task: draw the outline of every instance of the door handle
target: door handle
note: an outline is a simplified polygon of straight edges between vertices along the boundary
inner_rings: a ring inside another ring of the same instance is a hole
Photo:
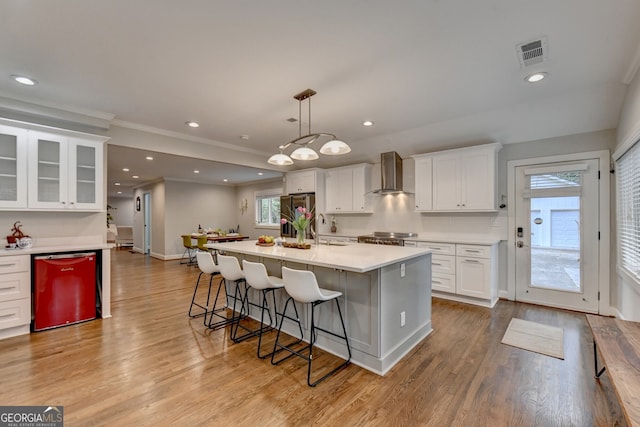
[[[524,246],[524,242],[522,241],[517,241],[516,243],[516,247],[518,248],[522,248]]]

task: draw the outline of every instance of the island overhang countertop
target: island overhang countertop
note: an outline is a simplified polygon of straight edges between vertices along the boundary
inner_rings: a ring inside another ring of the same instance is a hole
[[[242,242],[216,243],[205,244],[204,246],[212,249],[271,258],[277,258],[282,260],[363,273],[431,253],[431,249],[423,248],[352,243],[343,246],[325,245],[312,245],[310,249],[287,248],[280,246],[258,246],[255,241],[240,241]]]

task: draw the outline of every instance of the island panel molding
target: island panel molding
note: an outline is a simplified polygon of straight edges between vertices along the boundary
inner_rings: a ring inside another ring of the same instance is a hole
[[[269,274],[280,276],[282,267],[314,271],[321,287],[342,292],[340,303],[344,310],[347,332],[352,348],[352,362],[382,376],[397,363],[413,348],[432,331],[431,320],[431,251],[424,248],[389,247],[380,245],[352,244],[345,246],[313,245],[310,250],[303,251],[280,247],[259,247],[252,241],[229,243],[214,243],[205,246],[251,261],[264,263]],[[342,357],[347,356],[344,343],[328,335],[320,334],[316,343],[320,348]],[[340,321],[334,307],[322,305],[319,317],[322,327],[337,330]],[[310,313],[305,307],[301,312],[303,328],[308,338]],[[282,329],[291,335],[295,335],[296,325],[286,320]],[[279,297],[278,305],[283,304],[286,297],[284,290]],[[257,301],[259,295],[250,293],[249,298]]]

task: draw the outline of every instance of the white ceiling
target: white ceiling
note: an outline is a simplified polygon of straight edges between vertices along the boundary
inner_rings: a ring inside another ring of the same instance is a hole
[[[298,136],[298,125],[285,119],[298,116],[298,103],[291,97],[309,87],[319,92],[312,99],[312,131],[332,132],[352,146],[352,153],[339,157],[324,157],[301,167],[328,167],[365,161],[378,161],[380,152],[395,150],[403,157],[444,148],[490,142],[513,143],[616,127],[625,90],[640,61],[640,0],[537,0],[410,0],[395,3],[387,0],[314,1],[118,0],[102,1],[70,0],[0,0],[0,96],[81,111],[103,112],[115,115],[114,125],[139,124],[245,149],[264,151],[265,169],[277,169],[265,163],[281,143]],[[520,68],[515,45],[541,37],[548,40],[548,61],[525,69]],[[20,86],[8,77],[13,74],[25,74],[39,81],[35,87]],[[548,78],[537,84],[524,83],[524,76],[539,69],[549,73]],[[175,168],[171,162],[162,170],[151,173],[170,177],[190,168]],[[123,167],[122,157],[110,154],[109,175]],[[185,127],[187,119],[202,123],[198,130]],[[368,118],[376,125],[366,129],[360,123]]]

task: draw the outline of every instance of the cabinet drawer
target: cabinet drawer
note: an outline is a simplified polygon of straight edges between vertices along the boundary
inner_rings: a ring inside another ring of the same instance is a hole
[[[473,257],[482,258],[490,258],[491,248],[490,246],[474,245],[463,245],[459,244],[456,248],[456,255],[459,256]]]
[[[456,255],[456,245],[451,243],[429,242],[417,242],[417,246],[422,248],[426,248],[432,250],[434,254],[449,255]]]
[[[456,283],[454,275],[438,274],[434,272],[432,275],[432,290],[447,292],[451,293],[455,293],[455,283]]]
[[[0,275],[0,301],[7,301],[30,297],[30,276],[29,272],[20,272],[16,273],[4,274]]]
[[[12,256],[0,257],[0,275],[7,273],[24,272],[29,272],[30,257],[27,255],[19,255],[17,256]]]
[[[451,274],[455,274],[456,270],[455,265],[455,257],[448,255],[432,255],[432,271],[435,273]]]
[[[0,330],[29,324],[31,321],[31,307],[30,298],[0,302]]]

